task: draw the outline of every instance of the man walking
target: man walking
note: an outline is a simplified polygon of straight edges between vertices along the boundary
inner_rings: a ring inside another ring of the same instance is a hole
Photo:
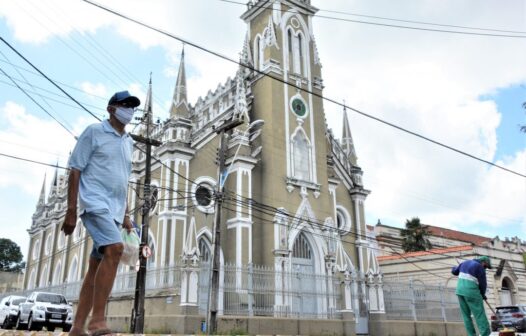
[[[458,276],[458,281],[456,290],[456,294],[458,298],[465,327],[469,336],[476,336],[475,328],[470,314],[474,316],[481,336],[487,336],[491,333],[489,324],[485,313],[483,300],[486,300],[485,292],[487,287],[486,274],[486,269],[491,269],[491,262],[488,256],[482,256],[472,260],[468,260],[463,262],[457,266],[452,268],[452,274]]]
[[[105,307],[112,288],[123,247],[120,229],[121,225],[128,230],[133,229],[130,219],[127,215],[127,195],[128,181],[131,170],[131,161],[133,149],[133,141],[124,127],[132,120],[135,108],[141,104],[138,98],[130,95],[128,91],[122,91],[114,94],[109,101],[107,108],[109,119],[88,126],[80,136],[70,158],[69,167],[67,210],[62,229],[67,236],[73,233],[77,220],[77,198],[79,202],[79,210],[82,221],[93,242],[93,249],[90,256],[88,269],[80,292],[78,306],[70,335],[88,335],[84,329],[88,314],[92,311],[91,319],[87,327],[90,335],[96,336],[112,334],[105,321]]]

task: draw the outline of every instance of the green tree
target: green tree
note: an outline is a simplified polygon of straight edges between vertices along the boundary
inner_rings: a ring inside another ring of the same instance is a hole
[[[19,271],[25,267],[25,263],[23,261],[23,256],[21,252],[20,248],[16,243],[9,239],[5,238],[0,238],[0,271],[4,271],[11,272]]]
[[[420,219],[417,217],[415,217],[410,220],[406,220],[405,229],[401,229],[402,243],[402,249],[406,252],[424,251],[432,248],[432,244],[428,238],[431,235],[426,226],[424,226],[420,223]]]

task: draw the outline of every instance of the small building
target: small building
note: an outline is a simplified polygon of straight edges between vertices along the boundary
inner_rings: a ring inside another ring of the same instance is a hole
[[[488,284],[487,294],[488,302],[493,306],[526,303],[526,242],[516,237],[502,240],[498,237],[492,238],[471,234],[455,230],[426,225],[431,234],[429,238],[433,248],[427,251],[404,253],[401,249],[401,229],[380,224],[368,227],[369,234],[375,238],[379,255],[378,260],[385,280],[410,281],[428,285],[432,284],[442,286],[447,289],[456,287],[457,278],[451,274],[451,268],[464,260],[472,259],[484,255],[490,256],[493,268],[486,271]]]

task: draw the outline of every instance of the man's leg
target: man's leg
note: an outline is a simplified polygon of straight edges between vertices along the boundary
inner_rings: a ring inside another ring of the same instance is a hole
[[[118,244],[107,245],[104,249],[104,256],[95,275],[94,284],[93,307],[92,317],[88,327],[89,330],[97,330],[107,328],[107,325],[105,319],[105,307],[112,288],[121,256],[123,251],[123,243],[116,243]]]
[[[91,310],[93,303],[93,291],[95,275],[97,271],[100,262],[101,261],[91,256],[89,260],[88,270],[86,274],[80,291],[79,300],[70,335],[80,335],[84,333],[84,329],[86,320]]]
[[[476,336],[476,332],[471,317],[471,311],[467,301],[466,300],[467,298],[463,296],[457,295],[459,301],[461,312],[461,313],[464,323],[468,336]]]
[[[491,334],[489,323],[487,319],[482,298],[466,298],[468,304],[475,318],[481,336],[487,336]]]

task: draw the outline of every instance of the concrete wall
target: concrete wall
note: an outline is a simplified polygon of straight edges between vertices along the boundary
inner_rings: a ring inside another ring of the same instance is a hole
[[[288,318],[233,316],[219,316],[218,321],[218,334],[247,334],[254,335],[258,334],[271,335],[283,334],[288,335],[348,335],[355,336],[355,321],[351,313],[340,320],[319,320]],[[145,302],[146,317],[145,322],[145,333],[162,334],[203,334],[201,327],[206,317],[197,314],[197,307],[191,306],[179,306],[179,297],[172,295],[160,295],[147,298]],[[450,323],[427,321],[399,321],[385,320],[383,314],[371,314],[369,328],[369,335],[380,336],[458,336],[465,335],[465,330],[462,323]],[[110,327],[114,330],[120,332],[129,332],[131,311],[133,306],[133,297],[123,297],[111,299],[107,307],[107,314]]]

